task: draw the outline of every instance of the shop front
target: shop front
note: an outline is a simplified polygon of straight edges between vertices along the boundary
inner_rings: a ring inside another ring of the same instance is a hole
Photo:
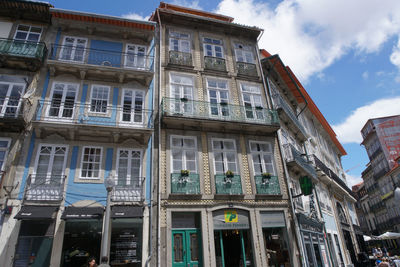
[[[99,263],[101,245],[103,221],[103,217],[104,207],[66,207],[61,217],[61,219],[65,220],[65,227],[62,252],[61,265],[63,267],[70,267],[85,266],[90,258],[95,258]]]
[[[323,224],[324,223],[300,213],[297,213],[297,218],[299,223],[302,241],[304,248],[307,266],[310,267],[328,267],[330,266],[326,244],[324,239],[323,228]]]
[[[283,211],[270,211],[266,212],[260,212],[261,217],[262,229],[265,247],[265,253],[268,264],[268,266],[273,267],[287,267],[291,266],[290,262],[288,238],[288,234],[286,228],[284,213]]]
[[[216,261],[216,267],[247,267],[254,266],[252,242],[249,219],[249,214],[247,211],[236,209],[225,209],[221,210],[213,211],[214,237],[214,241]]]
[[[54,232],[55,220],[58,208],[53,206],[23,206],[16,216],[14,218],[22,221],[21,222],[14,260],[14,267],[26,266],[39,267],[44,267],[49,266],[52,248]]]

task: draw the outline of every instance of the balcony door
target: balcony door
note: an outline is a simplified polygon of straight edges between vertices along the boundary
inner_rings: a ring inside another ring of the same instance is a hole
[[[140,150],[130,149],[119,149],[118,152],[117,165],[117,169],[116,186],[114,192],[113,199],[119,201],[140,201],[142,196],[142,182],[141,171],[142,153]]]
[[[60,59],[62,60],[78,62],[83,62],[85,58],[85,51],[87,43],[87,39],[83,38],[74,37],[66,36],[64,39],[63,45],[62,49],[60,53]]]
[[[40,40],[42,29],[41,27],[30,26],[28,25],[18,25],[17,29],[14,36],[14,41],[11,47],[9,52],[12,54],[22,55],[29,56],[35,56],[38,46],[37,44]]]
[[[51,95],[51,99],[48,110],[48,118],[65,119],[71,119],[73,118],[76,99],[79,85],[78,84],[62,83],[54,82]]]
[[[122,106],[121,121],[124,123],[143,123],[143,118],[144,98],[145,96],[144,91],[140,90],[127,89],[123,89],[123,93],[121,103],[122,101]]]
[[[147,50],[145,46],[136,45],[132,44],[128,44],[126,47],[125,66],[128,67],[133,68],[144,69],[146,66],[146,50]]]
[[[245,111],[246,117],[247,119],[251,119],[262,120],[264,116],[262,99],[261,96],[260,88],[257,86],[253,86],[245,84],[241,84],[243,103],[245,107]]]
[[[24,84],[14,83],[4,83],[0,82],[0,117],[17,117],[18,113],[19,113],[21,96],[24,92],[25,85]]]
[[[193,78],[189,76],[177,75],[170,75],[171,80],[170,81],[170,90],[171,98],[173,98],[172,103],[173,106],[171,110],[178,114],[189,114],[193,113]]]
[[[228,104],[229,102],[229,91],[227,87],[227,82],[225,81],[209,79],[208,78],[207,83],[208,93],[210,105],[210,112],[212,116],[223,117],[228,117],[230,113]]]

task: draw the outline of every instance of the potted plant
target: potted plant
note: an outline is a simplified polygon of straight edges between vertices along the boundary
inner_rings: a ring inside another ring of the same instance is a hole
[[[233,178],[234,174],[231,170],[227,170],[229,171],[226,171],[225,176],[228,178]]]
[[[188,170],[181,170],[181,177],[188,177],[190,173],[190,171]]]
[[[183,97],[179,99],[183,102],[187,102],[188,100],[188,98],[184,97]]]
[[[265,185],[265,184],[269,184],[269,182],[271,178],[271,174],[267,172],[263,173],[262,174],[262,184]]]

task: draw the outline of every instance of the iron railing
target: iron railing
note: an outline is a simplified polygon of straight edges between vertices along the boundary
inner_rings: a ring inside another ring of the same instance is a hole
[[[190,118],[238,122],[264,124],[274,126],[279,126],[279,121],[277,111],[260,107],[242,106],[223,103],[213,103],[202,101],[197,101],[185,99],[163,98],[162,103],[162,111],[164,116],[174,116]]]
[[[153,71],[154,60],[154,56],[147,55],[139,53],[126,53],[115,51],[103,50],[87,48],[82,48],[74,46],[58,45],[52,44],[48,59],[58,61],[90,65],[120,68],[124,68],[147,71]]]
[[[46,47],[45,43],[41,42],[35,42],[19,40],[11,39],[0,38],[0,55],[7,55],[21,57],[38,59],[43,62],[46,51]]]
[[[234,175],[231,177],[229,177],[223,174],[216,174],[215,177],[216,190],[216,194],[229,195],[242,195],[241,176],[239,175]]]
[[[169,51],[169,63],[171,64],[189,66],[193,66],[192,58],[192,54],[178,51]]]
[[[258,76],[256,65],[251,63],[241,62],[236,62],[236,63],[238,74],[250,76]]]
[[[281,193],[279,181],[278,176],[270,176],[270,178],[263,177],[262,175],[257,175],[255,176],[254,176],[256,187],[257,194],[270,195],[280,195]]]
[[[144,182],[145,177],[134,177],[129,180],[129,184],[126,179],[118,179],[115,186],[113,188],[111,195],[111,200],[115,202],[140,202],[144,200],[144,192],[143,188]]]
[[[205,66],[206,69],[221,71],[226,71],[226,63],[225,59],[216,57],[205,56],[204,58]]]
[[[28,201],[60,201],[63,199],[64,185],[66,177],[65,175],[58,175],[36,174],[30,174],[27,180],[25,192],[24,199]]]
[[[200,194],[200,183],[199,174],[193,173],[191,173],[187,176],[183,176],[179,173],[171,173],[171,193],[176,194]]]
[[[374,170],[374,178],[375,180],[379,180],[381,178],[390,170],[389,167],[384,167],[384,168],[380,170],[379,170],[376,174]]]
[[[307,137],[307,133],[305,129],[297,117],[292,109],[288,104],[278,93],[274,93],[273,96],[273,101],[275,105],[274,108],[277,109],[282,109],[292,122],[303,135],[303,136]]]
[[[294,162],[310,175],[316,179],[317,175],[314,166],[313,166],[311,161],[309,161],[308,156],[300,152],[291,144],[285,144],[283,146],[285,157],[287,162]]]
[[[44,101],[40,100],[36,112],[36,121],[46,121],[60,123],[67,123],[93,125],[108,126],[127,128],[133,127],[148,128],[153,128],[152,111],[140,108],[131,107],[131,105],[122,105],[115,106],[103,105],[103,103],[99,103],[86,104],[78,103],[72,100],[59,101],[61,100]]]

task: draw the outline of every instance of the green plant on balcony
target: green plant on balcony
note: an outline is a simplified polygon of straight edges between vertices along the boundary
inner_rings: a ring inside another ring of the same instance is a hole
[[[184,97],[183,97],[179,99],[183,102],[187,102],[188,100],[188,98]]]
[[[267,172],[263,172],[261,176],[262,176],[262,184],[264,185],[268,185],[270,181],[271,177],[271,174]]]
[[[181,174],[178,181],[179,184],[186,184],[188,181],[189,176],[190,172],[189,170],[181,170]]]
[[[225,173],[224,182],[227,185],[231,185],[232,183],[232,178],[234,177],[234,173],[230,170],[229,170]]]
[[[188,170],[181,170],[181,177],[188,177],[190,173],[190,171]]]

